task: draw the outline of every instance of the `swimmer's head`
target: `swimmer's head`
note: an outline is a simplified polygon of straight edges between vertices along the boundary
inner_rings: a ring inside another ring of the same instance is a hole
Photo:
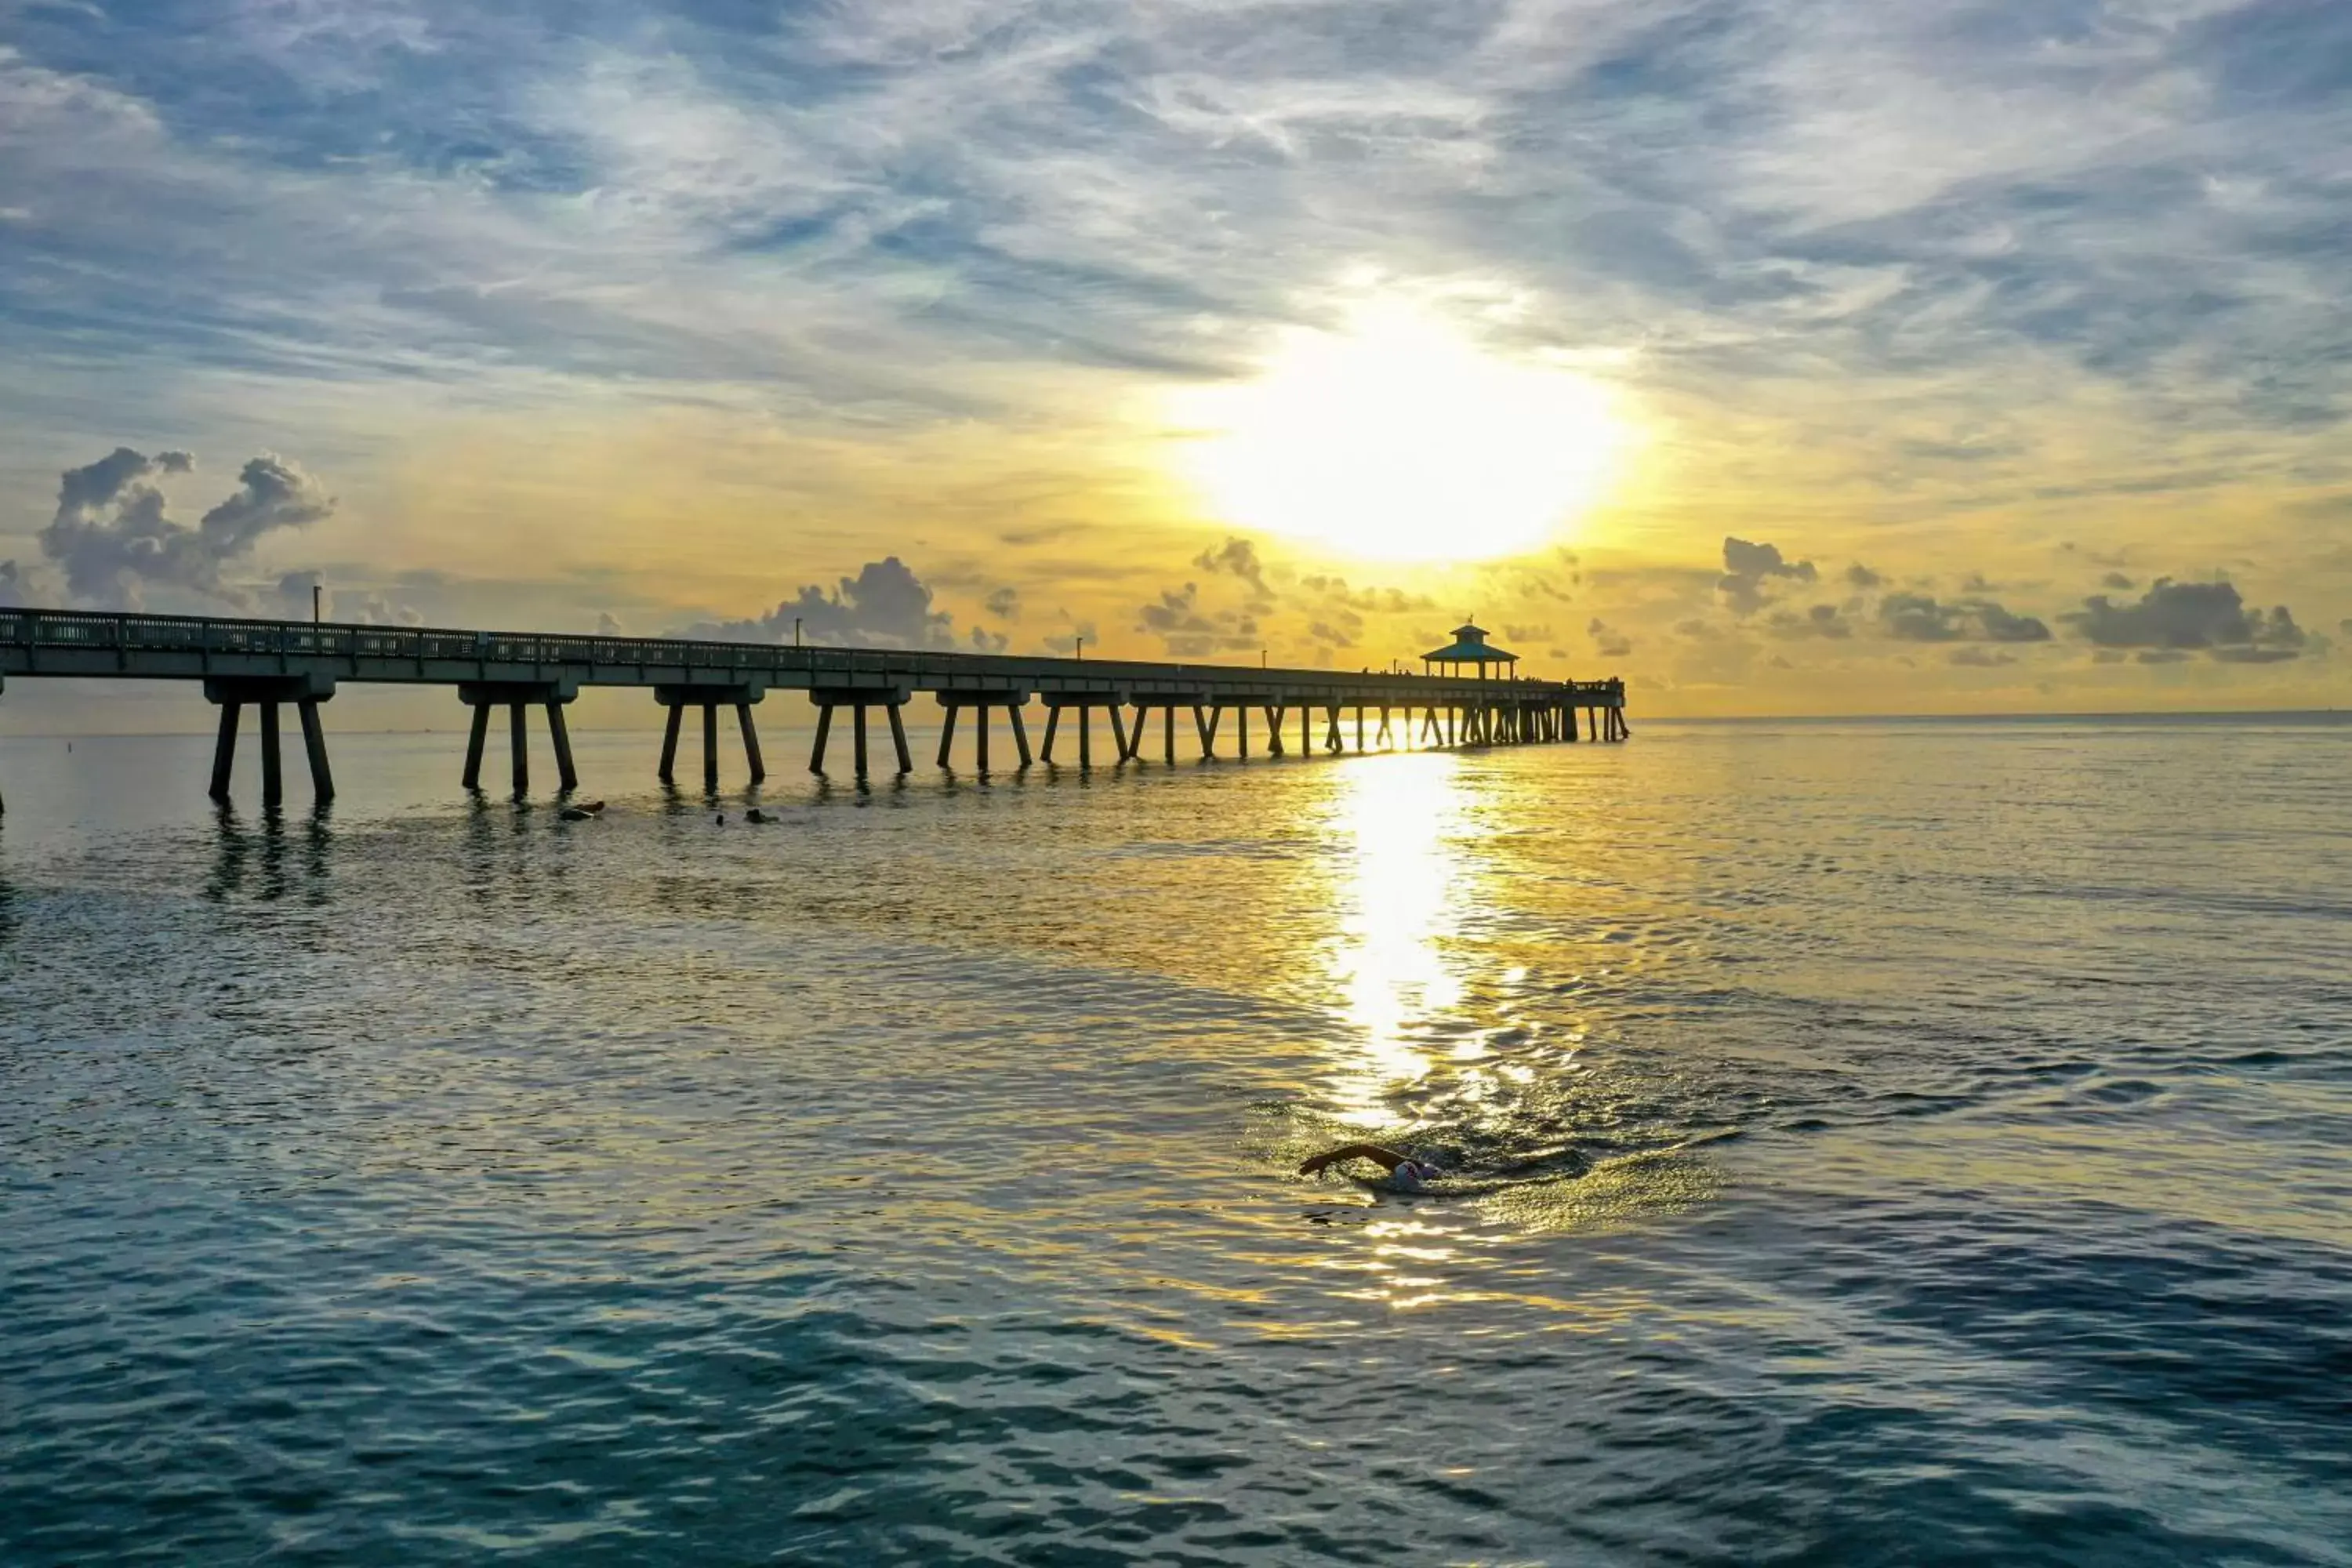
[[[1400,1163],[1391,1173],[1391,1184],[1401,1191],[1421,1191],[1428,1181],[1434,1179],[1441,1173],[1436,1167],[1417,1160],[1406,1160]]]

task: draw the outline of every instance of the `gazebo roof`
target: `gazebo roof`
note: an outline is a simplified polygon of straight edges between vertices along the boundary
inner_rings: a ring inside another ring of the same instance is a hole
[[[1469,622],[1454,629],[1454,643],[1422,656],[1427,662],[1473,663],[1483,664],[1496,662],[1517,663],[1518,656],[1491,646],[1486,641],[1487,631]]]

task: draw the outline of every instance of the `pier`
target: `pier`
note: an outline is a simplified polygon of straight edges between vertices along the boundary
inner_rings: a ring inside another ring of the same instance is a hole
[[[690,710],[699,714],[701,784],[714,792],[719,781],[721,710],[732,710],[750,782],[767,776],[753,710],[772,692],[801,692],[817,710],[809,770],[823,774],[845,715],[852,773],[863,782],[877,764],[871,714],[886,724],[895,773],[913,772],[903,710],[921,695],[941,710],[937,766],[950,768],[961,725],[975,772],[992,771],[992,726],[1001,719],[1020,768],[1055,761],[1057,743],[1078,767],[1178,761],[1181,737],[1205,760],[1250,757],[1255,715],[1265,756],[1307,755],[1396,749],[1460,748],[1628,739],[1622,680],[1552,681],[1489,676],[1489,667],[1516,668],[1474,625],[1457,628],[1454,645],[1424,657],[1448,672],[1420,675],[1145,661],[803,647],[680,639],[431,629],[271,620],[0,609],[0,695],[11,678],[194,681],[220,712],[209,792],[227,798],[244,710],[257,712],[264,805],[282,802],[281,710],[294,708],[315,798],[335,794],[321,710],[343,684],[446,686],[472,711],[460,784],[478,790],[494,710],[506,710],[511,788],[529,791],[531,710],[542,711],[561,790],[578,786],[564,710],[588,687],[640,688],[667,713],[656,776],[673,784],[683,724]],[[1045,728],[1034,754],[1024,715],[1034,702],[1045,710]]]

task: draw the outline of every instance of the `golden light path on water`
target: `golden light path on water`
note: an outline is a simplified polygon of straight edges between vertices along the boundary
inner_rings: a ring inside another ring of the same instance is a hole
[[[1459,837],[1465,832],[1456,757],[1445,752],[1391,758],[1384,767],[1352,769],[1339,811],[1353,853],[1343,891],[1349,905],[1334,938],[1331,963],[1345,996],[1347,1016],[1361,1035],[1361,1059],[1341,1078],[1339,1115],[1370,1128],[1393,1119],[1388,1100],[1397,1088],[1427,1076],[1433,1060],[1419,1039],[1428,1020],[1454,1014],[1466,993],[1459,961],[1443,940],[1473,889]]]

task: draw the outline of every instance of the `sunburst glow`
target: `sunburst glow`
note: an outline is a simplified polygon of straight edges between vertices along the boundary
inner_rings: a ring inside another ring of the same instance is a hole
[[[1527,551],[1563,530],[1601,493],[1630,434],[1603,386],[1570,370],[1491,355],[1427,311],[1395,303],[1359,309],[1343,332],[1295,331],[1286,335],[1256,380],[1180,395],[1176,415],[1198,437],[1185,451],[1188,476],[1223,522],[1326,544],[1349,555],[1378,560],[1479,560]]]

